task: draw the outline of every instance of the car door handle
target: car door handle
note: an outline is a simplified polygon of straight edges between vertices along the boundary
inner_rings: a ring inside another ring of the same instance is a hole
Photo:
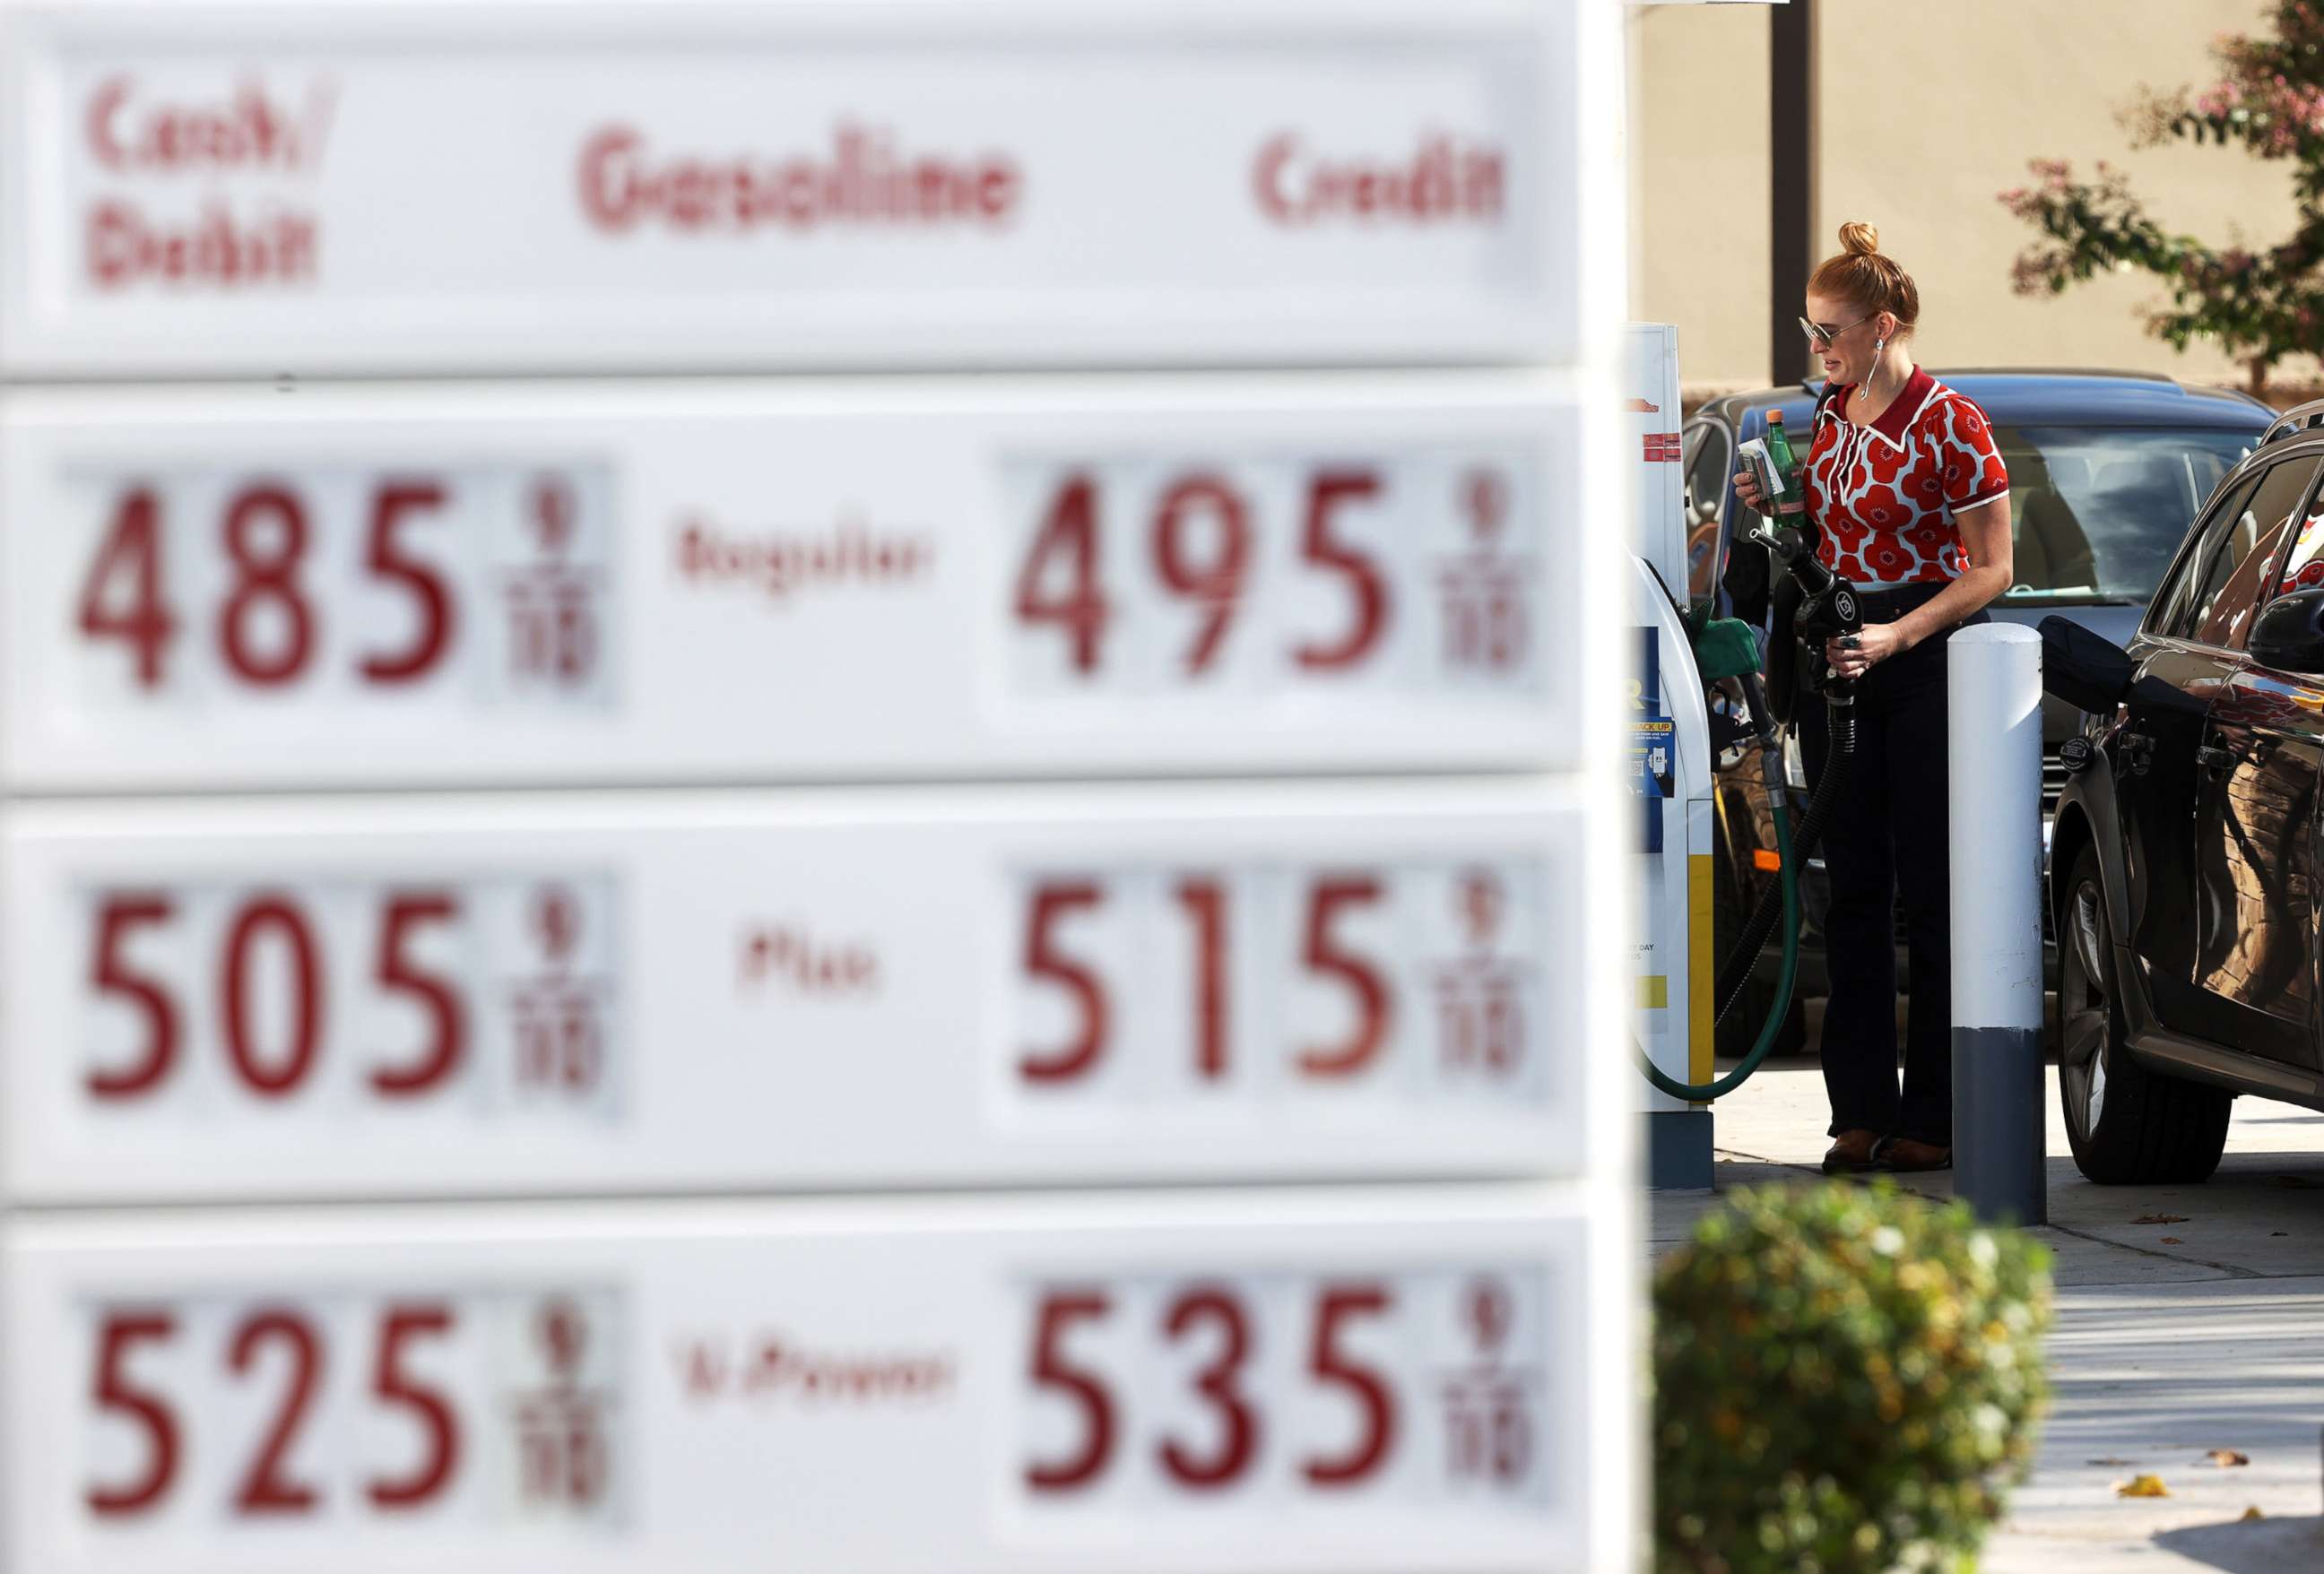
[[[2205,744],[2196,750],[2196,759],[2202,767],[2214,772],[2223,772],[2231,769],[2236,762],[2236,757],[2228,750]]]

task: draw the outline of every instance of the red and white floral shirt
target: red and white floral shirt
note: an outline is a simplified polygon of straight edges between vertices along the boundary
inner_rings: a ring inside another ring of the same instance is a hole
[[[1864,589],[1956,579],[1968,562],[1954,517],[1960,511],[2007,495],[2009,481],[1987,415],[1975,402],[1916,367],[1903,390],[1876,421],[1860,426],[1841,414],[1853,388],[1844,385],[1821,404],[1814,424],[1803,483],[1810,515],[1821,529],[1819,557],[1840,575]]]

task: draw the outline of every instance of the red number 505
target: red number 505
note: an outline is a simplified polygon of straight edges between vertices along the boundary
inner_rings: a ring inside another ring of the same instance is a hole
[[[263,892],[246,897],[231,911],[218,961],[218,1027],[228,1063],[239,1082],[260,1098],[285,1098],[304,1084],[317,1060],[327,1022],[326,971],[314,925],[300,905],[286,893]],[[184,1008],[165,980],[137,967],[125,949],[138,933],[167,926],[178,916],[177,904],[167,895],[115,893],[99,902],[89,983],[99,996],[120,1001],[143,1023],[143,1047],[128,1064],[88,1072],[85,1086],[99,1100],[126,1100],[152,1093],[167,1081],[178,1063],[185,1033]],[[406,891],[388,896],[382,909],[373,977],[382,991],[408,998],[421,1009],[431,1026],[424,1049],[408,1063],[375,1066],[369,1074],[370,1086],[384,1098],[402,1098],[425,1093],[449,1080],[463,1060],[467,1036],[466,1011],[452,981],[415,963],[410,944],[425,927],[457,922],[460,904],[449,891]],[[285,958],[289,982],[286,1041],[271,1054],[263,1054],[254,1032],[254,980],[262,943],[275,944]]]

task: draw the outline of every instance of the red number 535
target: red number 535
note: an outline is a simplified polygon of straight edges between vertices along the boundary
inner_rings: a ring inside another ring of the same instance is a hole
[[[1208,1493],[1231,1487],[1246,1478],[1259,1458],[1270,1398],[1280,1406],[1288,1396],[1253,1395],[1246,1386],[1248,1364],[1259,1347],[1254,1313],[1242,1297],[1226,1285],[1197,1283],[1166,1296],[1154,1337],[1163,1344],[1210,1352],[1190,1380],[1208,1417],[1202,1440],[1163,1434],[1151,1456],[1166,1479],[1186,1490]],[[1335,1447],[1319,1443],[1297,1450],[1298,1478],[1319,1491],[1356,1487],[1374,1477],[1391,1456],[1399,1431],[1398,1405],[1388,1376],[1346,1348],[1350,1334],[1394,1311],[1394,1293],[1381,1282],[1323,1284],[1315,1292],[1306,1339],[1305,1376],[1317,1388],[1341,1396],[1354,1422],[1345,1441]],[[1116,1314],[1115,1298],[1102,1287],[1046,1291],[1038,1304],[1028,1368],[1032,1384],[1078,1414],[1078,1435],[1071,1449],[1026,1463],[1022,1478],[1036,1495],[1065,1495],[1092,1487],[1120,1458],[1123,1405],[1107,1375],[1078,1362],[1066,1345],[1077,1326],[1101,1326]]]

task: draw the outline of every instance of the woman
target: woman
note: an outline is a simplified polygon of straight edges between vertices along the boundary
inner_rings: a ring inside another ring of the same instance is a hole
[[[1841,253],[1824,262],[1809,282],[1802,327],[1827,376],[1803,469],[1809,517],[1820,529],[1819,558],[1865,594],[1862,634],[1831,641],[1824,651],[1832,675],[1857,679],[1857,749],[1821,844],[1831,891],[1824,930],[1831,983],[1821,1051],[1832,1116],[1825,1173],[1940,1170],[1951,1164],[1947,640],[1956,627],[1987,621],[1983,609],[2013,582],[2008,478],[1983,410],[1916,367],[1908,350],[1919,313],[1918,290],[1901,266],[1878,252],[1873,226],[1853,222],[1840,227]],[[1897,1070],[1893,900],[1902,893],[1912,983],[1901,1088]],[[1810,779],[1820,779],[1830,750],[1822,700],[1803,695],[1797,711]],[[1748,473],[1735,477],[1739,498],[1757,511],[1763,499]]]

